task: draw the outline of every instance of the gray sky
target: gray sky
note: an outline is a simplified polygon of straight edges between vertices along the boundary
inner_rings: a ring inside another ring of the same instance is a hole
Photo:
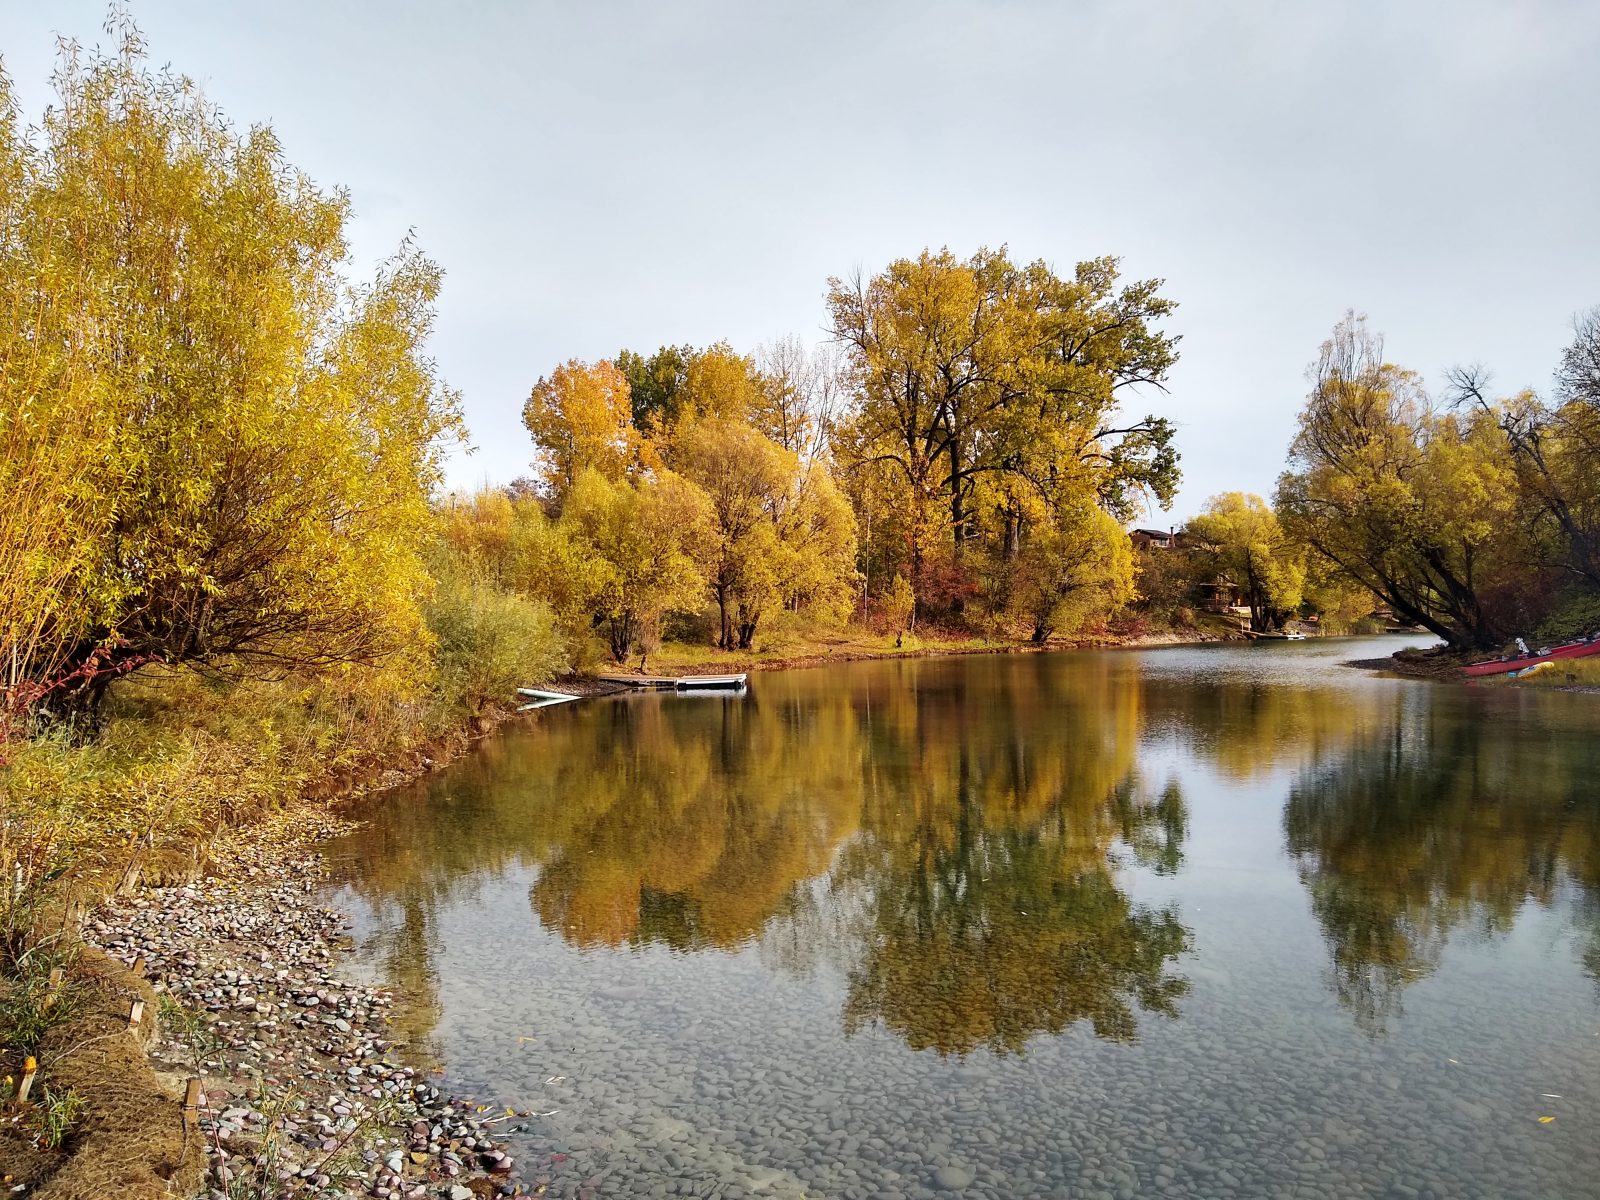
[[[1129,276],[1164,276],[1184,342],[1170,392],[1135,403],[1178,420],[1186,483],[1168,524],[1223,489],[1271,492],[1319,344],[1346,307],[1368,312],[1394,359],[1437,380],[1456,361],[1486,362],[1503,388],[1546,387],[1574,311],[1600,303],[1600,5],[1588,0],[1413,3],[1040,3],[1000,0],[827,3],[575,3],[139,0],[132,6],[156,59],[196,78],[236,123],[273,123],[292,161],[324,184],[348,186],[356,207],[355,248],[365,269],[411,229],[448,272],[434,350],[449,381],[463,389],[476,453],[453,465],[453,482],[505,481],[524,471],[531,451],[519,411],[532,382],[562,360],[726,338],[741,350],[787,332],[823,339],[825,278],[943,244],[964,255],[984,243],[1069,269],[1079,258],[1118,253]],[[54,32],[101,42],[101,0],[0,0],[0,52],[34,118],[47,100]]]

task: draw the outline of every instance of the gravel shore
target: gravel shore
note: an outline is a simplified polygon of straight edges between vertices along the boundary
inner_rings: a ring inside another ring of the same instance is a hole
[[[144,888],[106,903],[86,921],[83,938],[126,964],[140,963],[161,999],[161,1032],[150,1047],[151,1060],[179,1091],[190,1076],[203,1079],[197,1122],[210,1160],[206,1195],[330,1196],[463,1200],[528,1194],[497,1132],[524,1114],[440,1093],[390,1040],[393,998],[385,989],[349,982],[339,971],[348,942],[345,917],[316,903],[325,867],[314,844],[349,827],[326,816],[301,814],[236,837],[213,853],[213,873],[190,885]]]

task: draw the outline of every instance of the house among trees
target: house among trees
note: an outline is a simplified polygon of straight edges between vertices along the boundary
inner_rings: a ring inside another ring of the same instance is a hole
[[[1158,549],[1171,549],[1178,545],[1178,535],[1174,532],[1143,528],[1136,528],[1130,532],[1129,536],[1135,550]]]

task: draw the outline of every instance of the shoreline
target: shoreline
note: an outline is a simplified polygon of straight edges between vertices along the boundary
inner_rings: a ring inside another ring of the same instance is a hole
[[[465,1200],[529,1194],[495,1127],[523,1115],[441,1092],[392,1038],[393,991],[349,978],[348,916],[319,903],[329,872],[318,846],[355,825],[309,801],[307,807],[281,810],[269,823],[237,831],[217,845],[212,861],[228,865],[189,883],[141,887],[100,904],[84,921],[82,940],[148,979],[160,1010],[145,1053],[169,1097],[182,1094],[187,1079],[201,1079],[195,1134],[205,1159],[204,1197],[225,1200],[243,1186],[286,1197],[334,1192],[393,1200]]]
[[[1066,640],[1037,644],[1030,642],[982,642],[978,644],[952,641],[913,647],[874,647],[859,643],[838,642],[842,648],[765,657],[754,651],[731,651],[712,661],[676,661],[669,653],[652,660],[652,670],[648,673],[623,665],[613,665],[607,674],[673,674],[685,676],[806,669],[850,662],[988,655],[1059,653],[1087,650],[1106,650],[1203,645],[1246,639],[1229,637],[1197,629],[1182,632],[1172,632]],[[591,675],[578,675],[575,682],[594,689],[580,694],[607,694]]]

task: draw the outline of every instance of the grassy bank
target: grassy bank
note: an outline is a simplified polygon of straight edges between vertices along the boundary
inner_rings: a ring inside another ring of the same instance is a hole
[[[1484,682],[1497,686],[1503,686],[1588,693],[1600,693],[1600,661],[1590,658],[1564,663],[1554,663],[1549,666],[1517,677],[1492,677]]]
[[[935,628],[896,637],[857,626],[772,639],[752,650],[723,651],[703,643],[668,641],[645,658],[647,673],[673,675],[769,670],[822,665],[830,662],[990,653],[1024,653],[1104,646],[1139,646],[1222,640],[1241,636],[1235,621],[1200,613],[1193,622],[1179,626],[1136,622],[1105,628],[1075,639],[1055,638],[1039,645],[1027,639]],[[640,661],[636,656],[621,668],[608,664],[596,668],[597,673],[637,669]]]

